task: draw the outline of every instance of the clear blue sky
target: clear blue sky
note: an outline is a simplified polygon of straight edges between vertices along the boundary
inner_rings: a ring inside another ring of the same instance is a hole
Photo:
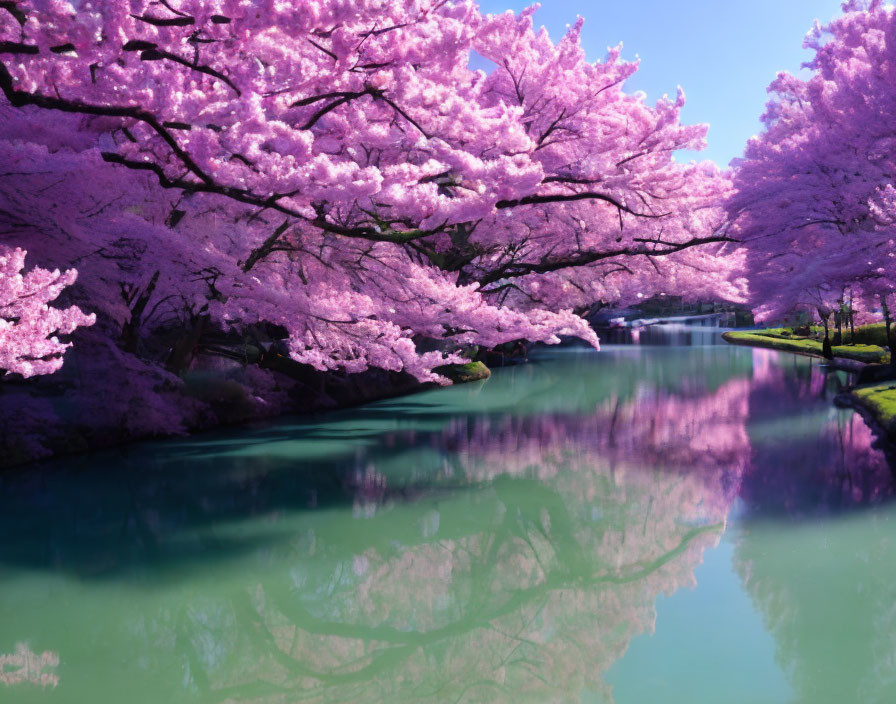
[[[802,49],[802,41],[816,17],[824,23],[839,14],[841,0],[619,0],[545,0],[535,17],[536,25],[544,25],[556,41],[579,14],[585,18],[582,39],[589,61],[603,59],[607,47],[623,43],[623,59],[641,58],[640,70],[627,84],[628,91],[643,90],[651,103],[664,94],[674,95],[678,85],[682,85],[688,98],[682,117],[686,123],[710,123],[709,147],[702,153],[681,152],[679,158],[710,158],[722,166],[741,154],[746,140],[760,129],[759,119],[766,101],[766,88],[780,69],[796,72],[811,54]],[[532,3],[525,0],[479,0],[483,12],[496,13],[509,9],[520,10]]]

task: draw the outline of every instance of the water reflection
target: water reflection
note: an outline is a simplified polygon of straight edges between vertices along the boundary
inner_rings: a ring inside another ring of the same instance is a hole
[[[776,657],[794,685],[794,702],[896,702],[896,543],[893,539],[896,514],[890,505],[895,491],[893,472],[882,452],[869,450],[875,441],[869,428],[858,415],[838,413],[819,403],[816,418],[798,413],[815,399],[827,401],[841,389],[845,378],[840,374],[817,374],[799,365],[788,365],[772,353],[754,353],[754,382],[750,397],[751,408],[776,410],[758,413],[750,428],[754,458],[740,492],[747,511],[735,536],[735,568],[776,643]],[[882,510],[855,512],[856,507],[878,507]]]
[[[33,684],[45,687],[55,687],[58,683],[58,677],[53,671],[59,664],[58,654],[54,652],[46,652],[39,654],[32,652],[26,643],[17,643],[13,653],[5,654],[0,654],[0,683],[8,687],[25,683]]]
[[[861,517],[893,496],[893,476],[859,420],[830,406],[829,395],[841,380],[807,361],[739,348],[611,348],[600,354],[564,350],[529,366],[503,370],[485,384],[454,388],[322,418],[320,423],[288,423],[97,456],[0,478],[0,653],[24,642],[60,654],[58,691],[68,701],[179,702],[404,701],[580,701],[585,692],[596,701],[613,701],[603,676],[639,635],[656,629],[656,597],[696,586],[694,571],[734,519],[739,533],[737,570],[764,613],[792,597],[785,564],[763,567],[765,542],[775,537],[741,528],[765,521],[812,527],[805,517],[832,514]],[[39,699],[43,690],[18,682],[16,697]],[[894,672],[883,655],[875,660],[882,682]],[[785,650],[787,669],[802,656],[801,644]],[[766,616],[776,637],[790,617]]]
[[[846,375],[841,372],[820,373],[816,366],[793,357],[787,359],[769,351],[753,350],[754,370],[749,396],[751,422],[749,426],[753,459],[741,491],[741,496],[752,515],[769,514],[796,519],[804,516],[841,512],[855,507],[872,505],[891,500],[896,489],[892,471],[883,452],[871,450],[876,438],[858,414],[838,412],[830,403],[846,384]]]

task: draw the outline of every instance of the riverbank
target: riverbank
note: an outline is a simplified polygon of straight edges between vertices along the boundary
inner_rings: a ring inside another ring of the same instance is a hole
[[[743,332],[725,332],[722,336],[728,343],[784,351],[813,357],[824,358],[822,342],[813,337],[796,335],[788,328],[775,328],[771,329]],[[882,346],[871,344],[847,344],[832,346],[833,363],[856,362],[864,364],[881,364],[888,363],[890,358],[889,352]],[[846,364],[842,366],[848,371],[858,371],[854,364]]]
[[[891,447],[896,448],[896,381],[883,381],[869,384],[860,384],[839,395],[836,400],[837,406],[854,408],[866,421]],[[764,348],[824,359],[821,342],[811,337],[795,336],[790,328],[775,328],[764,330],[745,332],[726,332],[721,336],[730,344]],[[876,370],[876,365],[889,364],[890,354],[883,346],[871,344],[849,344],[832,346],[834,360],[828,360],[833,367],[862,376],[864,371]],[[883,325],[877,326],[865,326],[865,340],[883,336]]]
[[[890,444],[891,448],[896,448],[896,382],[890,381],[880,383],[857,386],[838,396],[837,401],[838,405],[852,407],[861,413],[877,433]]]
[[[53,375],[25,380],[6,379],[0,387],[0,470],[43,460],[124,446],[142,441],[189,435],[220,428],[249,426],[285,415],[306,415],[347,408],[432,389],[435,383],[422,383],[408,373],[371,369],[360,373],[324,372],[274,356],[263,365],[198,354],[189,372],[179,376],[124,352],[108,339],[90,328],[79,332],[77,344],[69,351],[63,369]],[[490,371],[481,361],[441,367],[436,371],[456,385],[488,378]]]

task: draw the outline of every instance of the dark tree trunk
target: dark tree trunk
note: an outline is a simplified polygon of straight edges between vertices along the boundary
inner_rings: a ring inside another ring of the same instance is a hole
[[[825,333],[823,341],[823,357],[826,359],[833,359],[832,347],[829,332],[829,322],[828,318],[829,314],[823,314],[820,309],[818,312],[823,324]]]
[[[885,296],[881,296],[882,311],[884,316],[887,345],[890,352],[890,362],[891,366],[896,367],[896,339],[893,334],[891,317],[889,308]]]
[[[825,336],[823,340],[823,356],[825,359],[832,360],[833,358],[832,346],[830,338],[827,329],[827,323],[825,320]]]
[[[140,329],[143,321],[143,315],[156,287],[161,272],[156,271],[151,278],[147,286],[142,290],[135,289],[125,293],[124,298],[131,311],[130,319],[124,323],[122,330],[122,339],[125,351],[136,354],[139,340]]]
[[[840,311],[835,312],[835,313],[835,320],[837,327],[837,331],[834,337],[833,345],[843,345],[843,313]]]
[[[167,369],[172,373],[179,374],[188,369],[192,361],[197,347],[208,320],[208,315],[201,315],[195,319],[192,328],[179,338],[172,349],[166,364]]]

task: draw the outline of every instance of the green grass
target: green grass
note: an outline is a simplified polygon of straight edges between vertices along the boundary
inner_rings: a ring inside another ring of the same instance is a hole
[[[869,363],[888,363],[890,358],[888,351],[880,346],[872,345],[857,344],[855,345],[841,345],[832,347],[832,351],[835,357],[841,357]],[[818,345],[820,349],[822,345],[819,341]]]
[[[794,335],[792,328],[780,327],[782,328],[770,328],[759,331],[755,331],[755,334],[760,334],[764,336],[780,338],[792,338]]]
[[[812,338],[800,337],[792,337],[792,330],[788,328],[773,328],[773,329],[745,332],[727,332],[723,336],[728,343],[767,348],[814,356],[823,356],[823,347],[822,342]],[[832,351],[834,356],[870,363],[883,363],[889,361],[889,353],[881,346],[865,344],[833,346]]]
[[[851,391],[851,395],[857,403],[867,409],[874,417],[878,424],[892,436],[896,430],[896,382],[889,381],[855,388]]]
[[[854,340],[851,332],[846,325],[843,329],[843,345],[870,345],[886,348],[887,344],[884,323],[875,323],[856,327]],[[804,336],[795,335],[793,327],[779,327],[755,331],[755,334],[771,337],[787,339],[811,339]],[[811,329],[813,336],[820,340],[824,334],[824,326],[812,325]],[[832,340],[837,330],[835,325],[830,325],[829,332]]]

